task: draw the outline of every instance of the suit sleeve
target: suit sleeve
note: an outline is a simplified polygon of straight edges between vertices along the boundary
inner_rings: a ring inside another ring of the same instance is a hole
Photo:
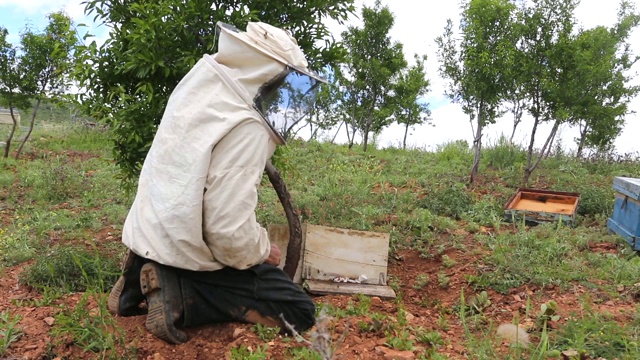
[[[247,121],[232,129],[213,149],[205,188],[203,208],[203,236],[216,260],[227,266],[239,269],[245,269],[264,262],[268,258],[270,251],[270,244],[266,230],[257,223],[255,212],[258,200],[258,189],[266,163],[275,149],[275,145],[262,125],[254,121]]]

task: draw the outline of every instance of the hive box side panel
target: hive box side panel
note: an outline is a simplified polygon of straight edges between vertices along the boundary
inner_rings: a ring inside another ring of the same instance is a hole
[[[617,192],[629,197],[635,200],[640,200],[640,179],[636,178],[616,177],[613,182],[613,189]]]
[[[640,244],[637,239],[640,239],[640,201],[631,198],[621,193],[616,193],[615,198],[613,213],[611,217],[608,221],[608,228],[610,232],[613,232],[625,238],[630,245],[637,251],[640,250]]]
[[[381,285],[386,285],[389,239],[390,234],[350,230],[313,225],[307,225],[305,239],[303,278],[310,280],[332,280],[338,277],[346,277],[352,279],[356,279],[363,275],[368,279],[361,283]]]
[[[346,295],[355,294],[361,294],[369,296],[376,296],[385,299],[394,299],[396,295],[393,289],[388,286],[382,285],[377,285],[345,283],[334,283],[323,281],[307,280],[305,283],[307,288],[310,293],[319,295],[332,294],[342,294]]]

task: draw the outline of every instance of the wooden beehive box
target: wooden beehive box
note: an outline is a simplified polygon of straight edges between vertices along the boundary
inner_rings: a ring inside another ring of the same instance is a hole
[[[504,207],[504,214],[507,221],[517,222],[523,220],[528,224],[534,225],[546,222],[562,222],[570,225],[574,224],[580,199],[580,193],[564,192],[524,188],[520,188],[509,200]]]
[[[363,231],[359,231],[307,224],[302,224],[303,235],[301,256],[297,270],[293,280],[297,283],[303,283],[309,292],[317,294],[362,294],[376,296],[383,298],[395,298],[395,293],[387,284],[387,271],[389,240],[389,234]],[[267,230],[271,241],[279,246],[282,251],[282,259],[286,259],[286,249],[289,238],[288,227],[283,225],[269,225]]]
[[[609,231],[620,235],[625,238],[635,251],[640,251],[640,179],[636,178],[620,177],[615,177],[613,183],[613,188],[615,191],[615,199],[613,213],[607,224]]]

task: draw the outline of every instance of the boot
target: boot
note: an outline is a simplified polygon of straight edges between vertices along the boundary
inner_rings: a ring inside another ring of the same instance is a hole
[[[176,328],[176,324],[181,320],[183,314],[184,308],[178,275],[169,268],[160,264],[153,262],[148,262],[142,268],[140,276],[140,285],[142,292],[147,297],[148,310],[148,314],[145,325],[148,331],[164,341],[174,344],[184,343],[188,340],[187,335],[182,331]]]
[[[115,315],[122,316],[134,316],[146,314],[146,308],[141,308],[140,305],[145,299],[140,288],[140,271],[142,267],[148,260],[141,257],[128,249],[123,266],[123,272],[110,292],[107,303],[109,312]]]

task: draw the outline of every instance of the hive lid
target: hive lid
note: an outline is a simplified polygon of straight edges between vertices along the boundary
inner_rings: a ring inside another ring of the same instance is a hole
[[[640,200],[640,178],[619,177],[615,177],[613,181],[613,189],[620,193],[621,193],[631,198],[636,200]]]

